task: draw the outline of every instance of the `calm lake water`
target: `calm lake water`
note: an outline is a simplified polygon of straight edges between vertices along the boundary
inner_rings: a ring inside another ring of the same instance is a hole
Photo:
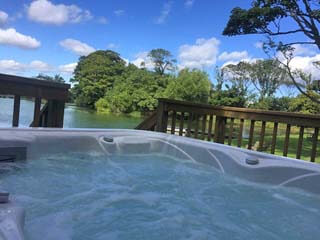
[[[103,114],[98,114],[94,111],[83,108],[72,106],[68,106],[65,108],[64,125],[65,128],[117,128],[132,129],[138,125],[142,120],[142,118],[123,115]],[[0,98],[0,127],[11,127],[12,120],[13,104],[13,99],[5,98]],[[28,127],[32,121],[33,117],[34,102],[26,100],[22,100],[20,107],[20,118],[19,127]]]

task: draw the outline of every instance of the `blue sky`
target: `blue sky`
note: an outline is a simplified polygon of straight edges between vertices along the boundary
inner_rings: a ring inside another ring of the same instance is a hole
[[[68,79],[79,57],[88,54],[96,49],[111,49],[120,53],[123,58],[138,65],[142,60],[147,62],[146,52],[154,48],[164,48],[170,50],[178,61],[179,67],[199,68],[207,71],[212,75],[215,65],[221,66],[227,62],[234,62],[244,59],[251,59],[265,57],[257,42],[264,40],[263,36],[246,36],[228,37],[222,36],[222,32],[228,20],[232,8],[239,6],[245,8],[249,7],[251,1],[247,0],[238,1],[230,0],[219,1],[207,0],[139,0],[135,1],[129,0],[72,0],[5,0],[0,3],[0,72],[31,76],[41,72],[49,74],[60,73]],[[305,62],[305,57],[316,56],[314,52],[302,48],[302,57]]]

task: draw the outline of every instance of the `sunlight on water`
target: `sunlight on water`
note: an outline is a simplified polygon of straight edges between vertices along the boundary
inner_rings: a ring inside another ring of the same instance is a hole
[[[145,156],[114,156],[110,158],[92,153],[88,154],[71,153],[51,155],[39,159],[1,167],[1,188],[10,191],[14,200],[26,208],[26,229],[27,239],[37,240],[78,239],[76,240],[101,239],[219,239],[288,239],[292,240],[317,239],[320,235],[320,201],[319,197],[301,192],[280,188],[272,188],[261,185],[249,184],[238,179],[228,177],[217,172],[208,166],[176,160],[161,155]]]

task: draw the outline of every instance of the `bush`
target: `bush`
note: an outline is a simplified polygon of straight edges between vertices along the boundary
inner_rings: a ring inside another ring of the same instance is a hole
[[[234,86],[229,89],[225,90],[220,90],[214,91],[211,95],[209,102],[211,104],[215,106],[222,106],[241,107],[245,107],[247,102],[247,98],[238,88]]]
[[[184,69],[179,72],[178,76],[172,79],[167,86],[164,93],[164,97],[172,99],[188,101],[194,102],[207,103],[208,101],[211,89],[211,83],[208,76],[205,72],[198,70],[194,70]]]
[[[268,97],[261,101],[254,103],[249,106],[251,108],[267,110],[280,111],[285,111],[287,112],[291,110],[289,110],[292,99],[293,98],[287,97],[283,97],[279,98],[273,97]]]
[[[320,104],[314,102],[304,95],[302,93],[295,98],[292,99],[291,104],[289,110],[293,112],[299,112],[309,114],[319,114],[320,112]],[[316,97],[319,96],[315,93],[311,91],[308,91],[308,94],[312,96]]]

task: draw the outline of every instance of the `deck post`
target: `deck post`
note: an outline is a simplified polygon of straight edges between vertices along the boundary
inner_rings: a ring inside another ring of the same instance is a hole
[[[215,133],[215,135],[214,139],[216,143],[219,143],[224,144],[225,136],[225,127],[227,118],[226,117],[222,117],[218,116],[216,118]]]
[[[156,131],[159,132],[165,132],[167,131],[168,115],[168,110],[165,108],[167,107],[166,103],[159,99],[157,110],[157,114]]]
[[[14,97],[14,101],[13,116],[12,125],[13,127],[17,127],[19,126],[19,122],[20,108],[20,95],[15,95]]]
[[[63,126],[64,109],[64,105],[65,105],[63,101],[53,100],[49,100],[48,103],[48,108],[47,127],[58,128],[62,128]]]

